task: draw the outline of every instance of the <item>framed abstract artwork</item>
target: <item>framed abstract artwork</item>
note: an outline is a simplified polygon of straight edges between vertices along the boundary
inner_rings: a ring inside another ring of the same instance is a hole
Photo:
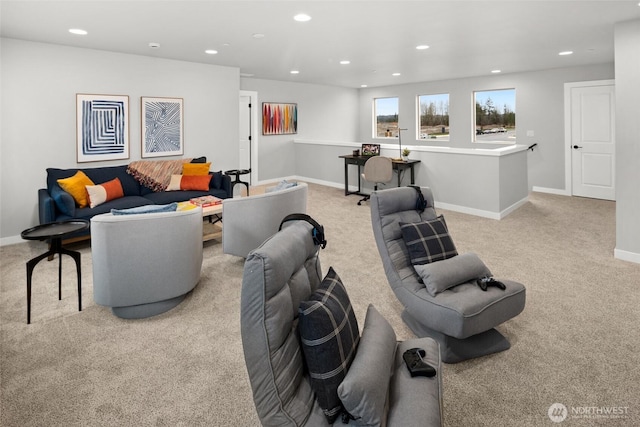
[[[269,135],[295,134],[297,133],[298,115],[297,104],[293,103],[270,103],[264,102],[262,105],[262,135]]]
[[[76,94],[77,128],[77,162],[86,162],[125,159],[129,159],[129,97],[125,95],[106,95]]]
[[[183,98],[178,98],[141,97],[141,130],[142,158],[183,155],[184,151],[183,124],[184,122],[183,115]]]

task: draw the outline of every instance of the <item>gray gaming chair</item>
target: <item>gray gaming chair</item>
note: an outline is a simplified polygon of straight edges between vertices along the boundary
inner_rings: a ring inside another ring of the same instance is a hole
[[[378,184],[383,183],[387,183],[391,181],[393,174],[393,166],[392,161],[389,157],[373,156],[367,160],[364,166],[364,170],[361,177],[366,181],[374,183],[374,191],[378,190]],[[360,206],[362,202],[370,199],[370,195],[366,195],[366,196],[357,202]]]
[[[405,308],[402,314],[403,320],[418,337],[433,337],[439,342],[442,360],[447,363],[453,363],[509,349],[510,343],[494,327],[516,316],[524,309],[526,291],[522,284],[507,280],[501,280],[506,286],[505,290],[492,287],[484,291],[473,282],[464,283],[432,296],[427,290],[412,264],[398,222],[412,223],[436,219],[432,191],[426,187],[421,188],[426,204],[425,210],[421,214],[416,210],[417,194],[413,188],[400,187],[373,192],[371,196],[371,217],[374,236],[388,280],[396,296]]]
[[[314,427],[329,426],[311,388],[309,374],[305,366],[298,328],[298,306],[319,286],[323,279],[318,251],[320,246],[314,245],[311,225],[301,221],[292,221],[250,253],[244,265],[240,310],[241,332],[244,355],[257,413],[263,426],[307,426]],[[364,354],[362,367],[368,374],[366,378],[372,380],[372,388],[363,383],[355,397],[362,406],[365,414],[382,406],[386,415],[381,424],[391,427],[420,426],[442,426],[442,374],[437,342],[429,338],[416,338],[398,342],[392,337],[395,350],[391,355],[393,361],[391,368],[381,369],[365,349],[364,338],[360,342],[357,352]],[[425,360],[437,369],[437,376],[430,378],[411,378],[403,359],[403,352],[416,347],[427,350]],[[382,337],[381,331],[365,320],[362,335],[367,329],[377,337]],[[380,395],[382,405],[374,405],[365,397],[372,393]],[[388,388],[373,386],[387,374]],[[381,347],[377,345],[367,347],[371,351],[380,353]],[[356,354],[356,359],[351,366],[350,373],[354,370],[360,356]],[[342,425],[337,420],[334,425]]]

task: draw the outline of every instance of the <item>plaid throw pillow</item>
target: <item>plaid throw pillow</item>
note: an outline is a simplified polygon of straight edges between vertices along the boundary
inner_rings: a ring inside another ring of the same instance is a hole
[[[331,267],[319,288],[305,301],[301,302],[299,309],[299,329],[305,361],[310,377],[310,383],[317,400],[329,423],[333,423],[338,417],[343,408],[337,392],[338,387],[346,375],[348,369],[354,359],[359,341],[359,331],[357,321],[347,293],[340,279]]]
[[[415,265],[425,264],[447,259],[455,256],[458,254],[454,244],[450,236],[443,216],[441,215],[434,220],[426,221],[418,223],[399,223],[403,238],[409,252],[411,263]]]

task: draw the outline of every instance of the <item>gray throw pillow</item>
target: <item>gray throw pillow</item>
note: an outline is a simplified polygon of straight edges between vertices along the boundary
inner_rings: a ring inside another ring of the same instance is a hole
[[[422,279],[430,295],[434,296],[438,293],[455,286],[478,278],[492,275],[489,269],[475,253],[467,253],[447,259],[427,264],[418,265],[414,265],[415,270]]]
[[[111,213],[114,215],[130,215],[152,213],[171,212],[177,210],[178,204],[175,202],[165,205],[145,205],[137,207],[125,209],[111,209]]]
[[[454,244],[448,232],[447,226],[443,216],[441,215],[433,220],[429,220],[417,223],[399,223],[405,245],[407,247],[412,264],[425,264],[450,258],[458,254]]]
[[[345,378],[338,388],[338,394],[346,411],[354,418],[353,424],[365,426],[381,426],[386,416],[385,410],[388,406],[388,389],[397,345],[395,332],[389,323],[377,310],[373,305],[369,305],[361,338],[355,358]]]
[[[329,423],[333,423],[338,417],[342,411],[342,404],[337,393],[337,388],[344,378],[355,356],[359,340],[359,331],[356,317],[345,288],[335,271],[331,268],[318,288],[310,295],[308,300],[300,303],[298,327],[304,356],[310,379],[311,388],[315,392],[317,401]]]

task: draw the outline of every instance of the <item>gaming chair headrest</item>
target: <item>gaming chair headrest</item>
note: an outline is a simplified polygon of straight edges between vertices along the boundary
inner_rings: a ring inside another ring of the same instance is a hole
[[[424,212],[427,206],[427,203],[425,199],[421,189],[417,186],[411,185],[410,187],[416,190],[417,194],[415,209],[420,213]]]
[[[316,245],[320,245],[323,250],[326,246],[327,242],[325,238],[323,226],[318,223],[312,218],[309,215],[300,213],[294,213],[286,216],[281,222],[279,227],[279,231],[281,230],[284,223],[288,221],[299,220],[305,221],[309,223],[314,227],[311,232],[314,244]]]

